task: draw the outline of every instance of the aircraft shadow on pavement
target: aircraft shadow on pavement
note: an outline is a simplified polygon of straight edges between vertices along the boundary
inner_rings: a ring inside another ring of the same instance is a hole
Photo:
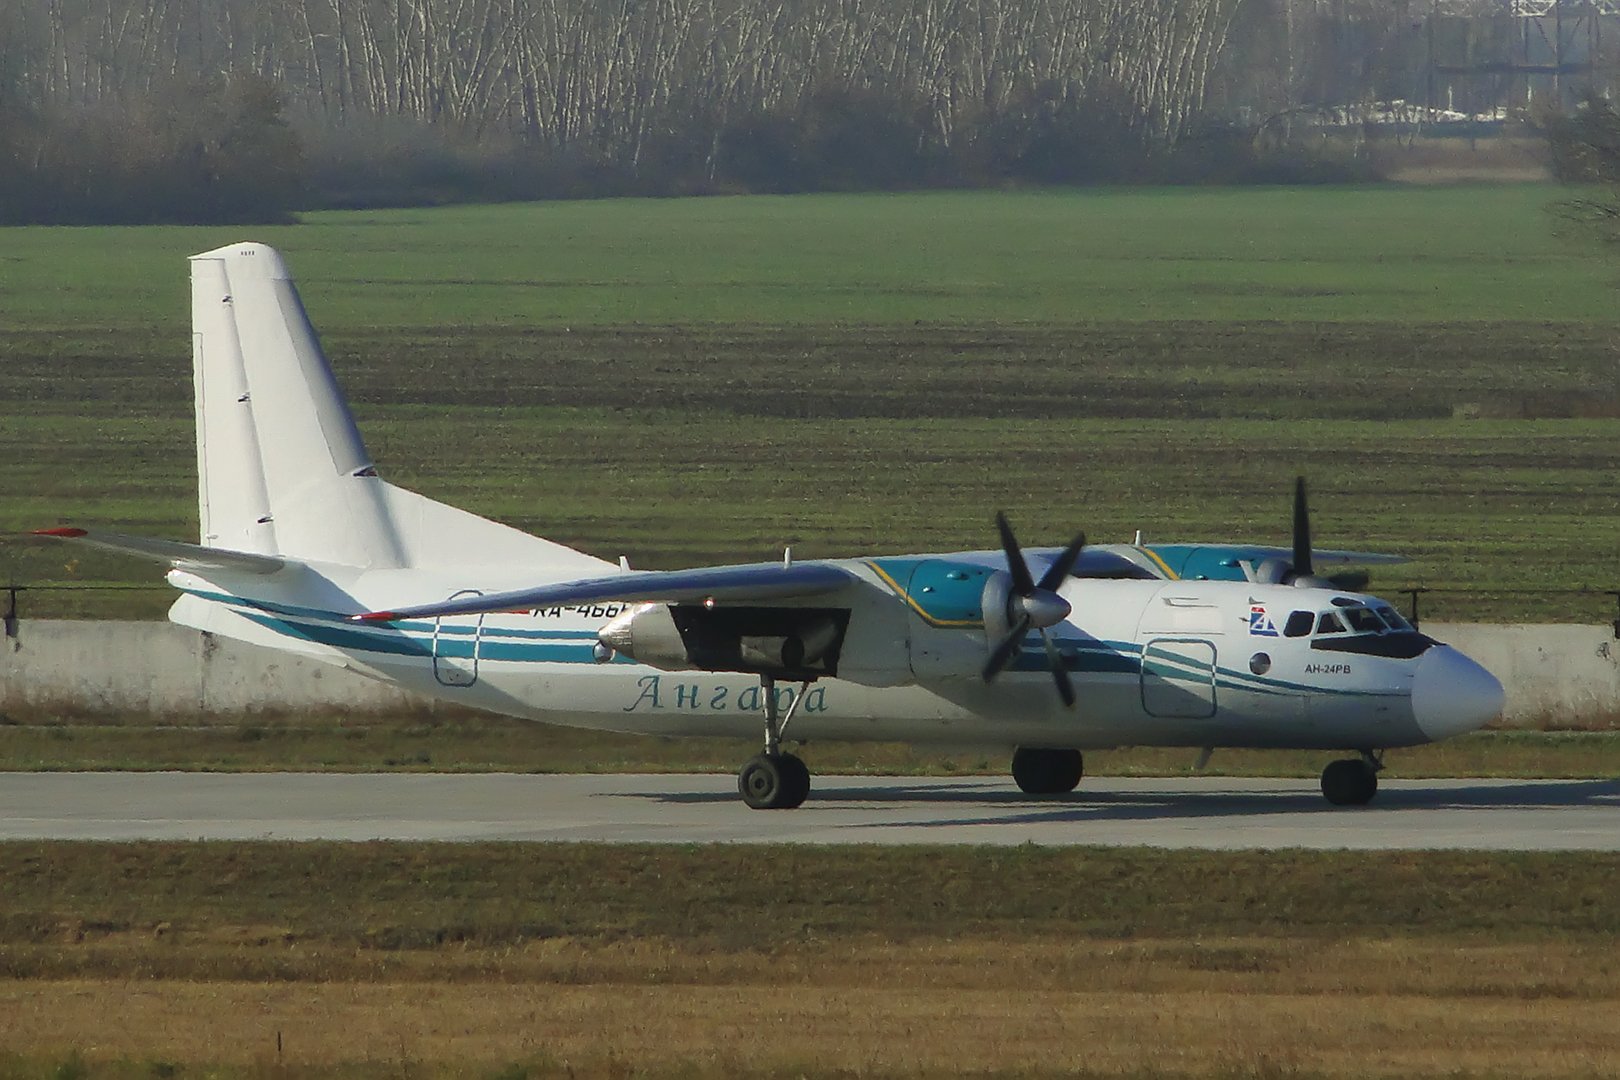
[[[843,827],[932,827],[1224,817],[1262,817],[1299,814],[1326,814],[1349,817],[1410,810],[1561,810],[1579,808],[1612,808],[1620,815],[1620,780],[1527,781],[1456,786],[1385,786],[1367,808],[1334,807],[1313,788],[1271,790],[1242,788],[1242,779],[1234,779],[1231,788],[1179,791],[1089,791],[1084,787],[1066,795],[1038,796],[971,783],[924,784],[897,783],[815,787],[800,813],[813,813],[818,809],[846,811],[862,807],[925,805],[1024,808],[1022,813],[1001,812],[936,819],[877,820]],[[705,804],[737,801],[734,790],[624,793],[625,797],[644,798],[668,804]]]

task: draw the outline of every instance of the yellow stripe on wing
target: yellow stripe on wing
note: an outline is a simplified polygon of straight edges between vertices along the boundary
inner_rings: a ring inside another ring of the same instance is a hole
[[[1157,553],[1144,546],[1138,546],[1137,550],[1141,552],[1162,570],[1166,578],[1170,580],[1179,580],[1179,577]]]
[[[982,626],[982,620],[969,619],[965,620],[943,620],[932,615],[921,607],[895,579],[873,561],[867,559],[867,564],[919,617],[932,626],[943,628],[976,628]]]

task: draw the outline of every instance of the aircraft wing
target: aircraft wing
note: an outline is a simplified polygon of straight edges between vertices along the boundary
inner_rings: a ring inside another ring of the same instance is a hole
[[[1410,558],[1401,554],[1363,552],[1329,549],[1311,551],[1313,561],[1349,565],[1391,565],[1409,562]],[[1286,549],[1278,548],[1279,557],[1289,557],[1291,553]]]
[[[351,616],[351,621],[385,621],[525,610],[544,607],[617,601],[636,602],[696,603],[707,600],[750,601],[802,598],[836,592],[860,580],[850,572],[833,565],[821,563],[779,564],[771,563],[671,571],[633,571],[602,577],[551,584],[530,588]]]
[[[1291,562],[1293,554],[1290,548],[1262,545],[1214,543],[1172,543],[1143,545],[1140,549],[1168,577],[1185,579],[1246,580],[1245,566],[1253,569],[1268,560],[1275,559]],[[1312,551],[1313,563],[1318,567],[1391,565],[1409,561],[1405,555],[1365,552],[1336,549],[1321,549]]]
[[[185,570],[229,570],[264,575],[274,574],[287,566],[287,561],[281,557],[211,547],[157,538],[68,527],[35,530],[32,535],[72,541],[98,548],[147,559]]]

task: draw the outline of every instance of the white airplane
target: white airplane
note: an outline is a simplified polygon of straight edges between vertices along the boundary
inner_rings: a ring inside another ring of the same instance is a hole
[[[1427,743],[1481,727],[1501,711],[1502,685],[1476,662],[1414,630],[1389,604],[1315,576],[1302,487],[1296,493],[1295,548],[1072,544],[1024,553],[999,514],[1000,550],[720,566],[670,572],[636,571],[507,527],[385,483],[368,455],[281,256],[268,246],[243,242],[191,257],[192,314],[201,540],[195,544],[64,527],[41,533],[159,560],[179,593],[169,618],[189,628],[313,658],[434,697],[511,716],[634,733],[729,736],[763,731],[763,750],[739,769],[740,796],[752,808],[797,808],[810,792],[810,772],[783,740],[833,739],[1009,747],[1016,784],[1029,793],[1070,792],[1082,777],[1082,751],[1136,745],[1351,750],[1322,772],[1322,791],[1333,804],[1364,804],[1375,794],[1384,749]],[[1316,553],[1317,560],[1367,561],[1351,553]]]

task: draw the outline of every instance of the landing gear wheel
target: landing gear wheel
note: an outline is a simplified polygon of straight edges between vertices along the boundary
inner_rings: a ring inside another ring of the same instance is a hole
[[[766,755],[762,754],[750,759],[738,773],[738,788],[745,804],[754,809],[791,809],[799,807],[808,796],[811,784],[809,771],[801,759],[791,754]]]
[[[1324,770],[1321,777],[1321,790],[1327,800],[1334,805],[1365,805],[1375,796],[1378,786],[1377,773],[1374,767],[1362,759],[1342,759],[1330,763]]]
[[[811,789],[811,774],[803,761],[795,755],[784,753],[778,758],[778,767],[787,783],[787,795],[780,808],[787,809],[796,809],[804,803]]]
[[[1069,749],[1018,748],[1013,755],[1011,770],[1013,778],[1021,790],[1030,794],[1059,794],[1071,792],[1076,788],[1083,774],[1083,758],[1080,751]]]
[[[811,785],[810,772],[801,759],[781,750],[783,733],[809,691],[810,680],[804,681],[792,696],[785,715],[779,712],[774,676],[762,675],[760,696],[764,715],[764,748],[762,753],[749,760],[738,772],[739,791],[746,805],[754,809],[793,809],[802,805],[809,793]]]

